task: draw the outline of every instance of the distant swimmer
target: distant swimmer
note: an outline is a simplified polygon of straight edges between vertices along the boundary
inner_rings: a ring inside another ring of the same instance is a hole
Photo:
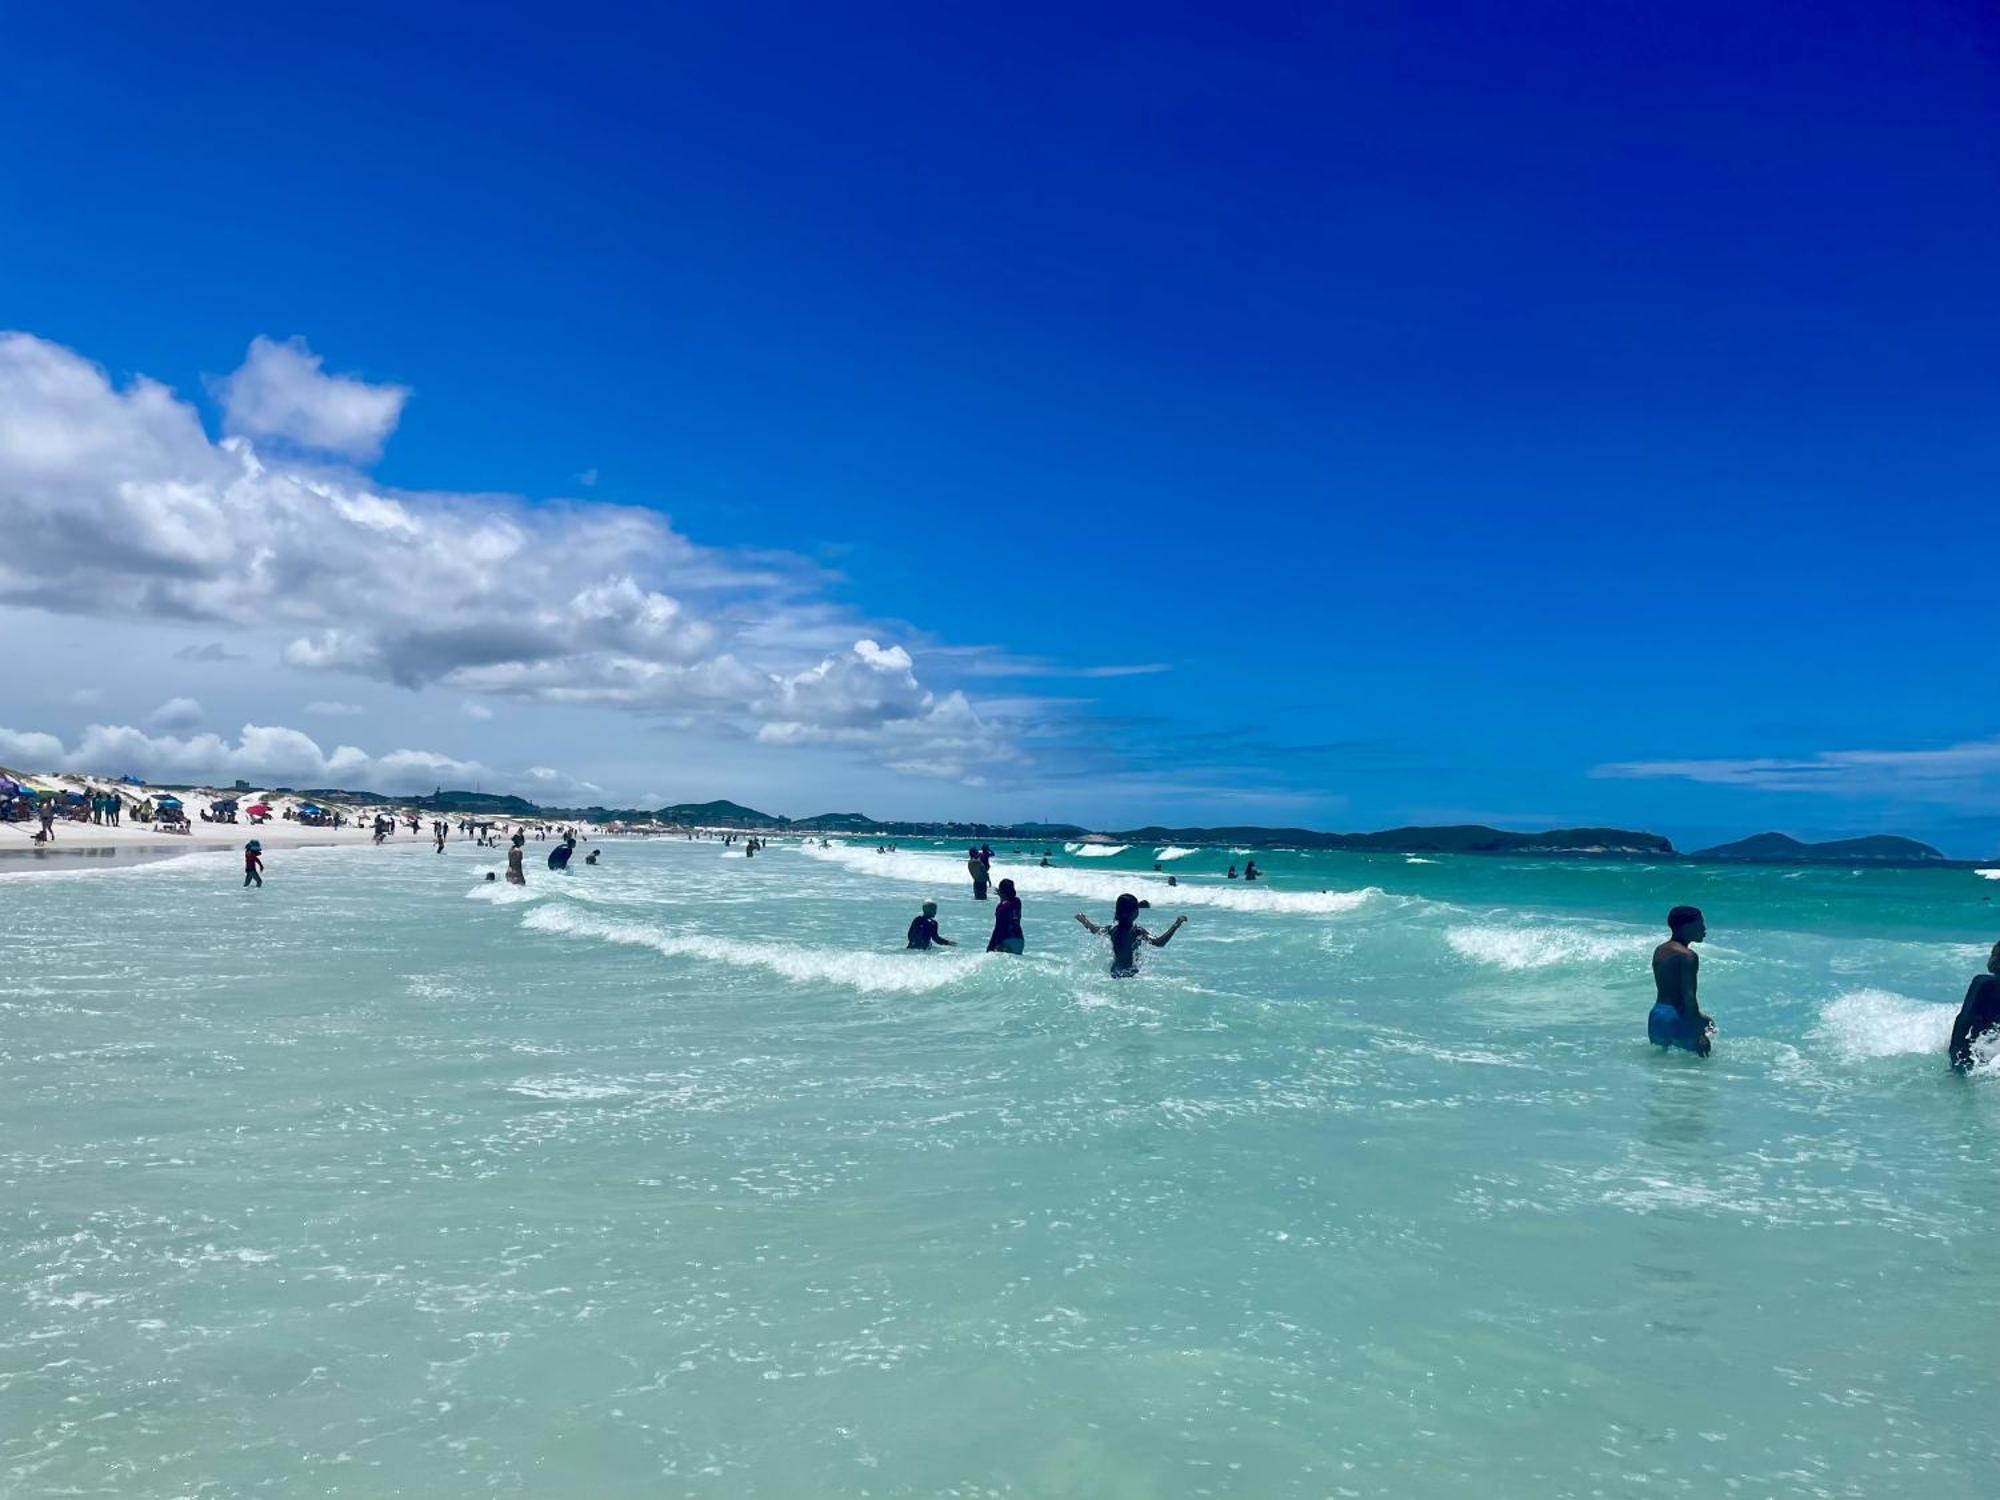
[[[987,948],[987,952],[1002,952],[1019,956],[1024,950],[1024,934],[1022,926],[1022,903],[1016,892],[1012,879],[1002,879],[997,886],[998,899],[993,929]]]
[[[1041,857],[1039,864],[1039,868],[1051,868],[1052,866],[1050,858],[1046,854]]]
[[[484,878],[487,883],[495,882],[496,878],[495,873],[489,870],[486,873]]]
[[[967,868],[972,884],[974,901],[984,901],[988,899],[988,886],[990,878],[990,857],[983,854],[978,847],[968,849]]]
[[[553,871],[566,873],[576,846],[574,836],[567,836],[564,841],[558,844],[547,857],[547,867]]]
[[[1170,887],[1177,887],[1178,883],[1177,876],[1170,874],[1167,879],[1166,884]]]
[[[936,916],[937,902],[927,901],[922,904],[921,914],[912,920],[908,929],[906,947],[913,950],[927,950],[935,946],[942,947],[956,946],[955,942],[942,936]]]
[[[1977,1060],[1972,1046],[1982,1038],[2000,1031],[2000,943],[1996,943],[1989,956],[1986,973],[1973,977],[1952,1029],[1949,1046],[1950,1065],[1960,1073],[1969,1072]]]
[[[260,888],[263,883],[261,845],[260,841],[254,839],[245,844],[244,857],[244,875],[243,886],[247,888],[254,885]]]
[[[1257,880],[1262,877],[1262,873],[1257,866],[1254,860],[1250,860],[1246,864],[1242,877],[1247,881]]]
[[[1656,949],[1651,960],[1656,986],[1656,1002],[1648,1016],[1648,1040],[1663,1048],[1683,1048],[1704,1057],[1710,1054],[1714,1020],[1700,1011],[1697,999],[1699,961],[1691,946],[1708,936],[1701,910],[1691,906],[1676,906],[1668,915],[1671,938]]]
[[[586,865],[593,866],[597,865],[601,851],[593,849],[589,852],[584,861]]]
[[[524,835],[517,831],[513,836],[507,854],[506,881],[511,884],[524,886],[526,882],[523,866],[524,848]]]
[[[1232,880],[1239,878],[1237,867],[1232,863],[1228,868],[1226,878]]]
[[[1114,977],[1129,977],[1138,973],[1138,946],[1142,941],[1156,947],[1164,947],[1186,922],[1185,916],[1178,916],[1165,931],[1157,936],[1136,924],[1138,914],[1144,904],[1133,894],[1125,893],[1116,899],[1114,923],[1108,927],[1101,926],[1082,913],[1076,914],[1076,920],[1094,935],[1109,935],[1113,950],[1111,973]]]

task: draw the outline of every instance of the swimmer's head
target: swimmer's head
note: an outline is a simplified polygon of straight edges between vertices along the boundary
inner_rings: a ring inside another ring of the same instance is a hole
[[[1141,904],[1136,896],[1125,892],[1117,897],[1115,905],[1116,920],[1120,923],[1129,923],[1136,919]]]
[[[934,917],[938,909],[936,901],[927,900],[922,903],[921,910],[923,916],[930,917]]]
[[[1003,899],[1014,899],[1016,895],[1014,882],[1009,878],[1002,878],[997,885],[998,892]]]
[[[488,882],[493,882],[496,880],[496,876],[494,872],[488,871],[485,876],[485,880]]]
[[[1703,914],[1698,907],[1684,905],[1673,908],[1668,915],[1668,922],[1671,933],[1676,940],[1687,942],[1702,941],[1707,935]]]

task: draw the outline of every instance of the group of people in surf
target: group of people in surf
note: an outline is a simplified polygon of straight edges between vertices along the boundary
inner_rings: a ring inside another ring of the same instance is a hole
[[[1128,977],[1138,973],[1138,954],[1141,943],[1163,948],[1187,921],[1180,915],[1158,935],[1138,924],[1139,913],[1151,905],[1130,893],[1120,894],[1115,902],[1114,919],[1110,924],[1099,924],[1081,912],[1074,919],[1094,935],[1109,937],[1114,955],[1110,971],[1114,977]],[[993,927],[985,951],[1021,955],[1025,950],[1025,936],[1022,924],[1023,904],[1012,879],[1003,877],[998,883]],[[957,942],[941,934],[936,901],[927,899],[908,927],[906,947],[913,950],[958,946]]]
[[[1692,947],[1708,937],[1704,915],[1697,906],[1675,906],[1668,914],[1669,938],[1655,949],[1651,961],[1657,996],[1646,1023],[1649,1041],[1664,1049],[1683,1049],[1705,1058],[1711,1052],[1715,1020],[1701,1010],[1698,1000],[1699,959]],[[1974,1047],[1990,1034],[2000,1035],[2000,942],[1989,953],[1986,972],[1973,977],[1954,1022],[1946,1050],[1952,1068],[1961,1074],[1970,1072],[1979,1059]]]

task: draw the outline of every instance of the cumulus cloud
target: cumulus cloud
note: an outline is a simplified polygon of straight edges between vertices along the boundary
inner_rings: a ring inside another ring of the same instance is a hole
[[[1701,783],[1788,792],[1813,792],[1853,796],[1888,795],[1954,801],[1982,788],[2000,791],[2000,737],[1931,749],[1826,751],[1796,758],[1774,757],[1687,759],[1611,763],[1593,768],[1592,776],[1623,779],[1683,779]]]
[[[173,730],[184,730],[198,726],[204,717],[202,706],[197,700],[187,697],[174,697],[156,707],[147,717],[147,722],[155,728]]]
[[[217,385],[228,432],[254,438],[276,439],[352,459],[374,459],[398,422],[409,393],[406,387],[388,384],[374,385],[352,377],[325,374],[322,360],[298,337],[280,343],[261,336],[253,339],[243,365]]]
[[[40,732],[23,732],[0,728],[0,762],[20,771],[66,769],[66,749],[56,736]]]
[[[394,425],[404,393],[325,375],[306,346],[260,340],[225,390],[233,436],[213,442],[191,406],[144,377],[121,388],[79,354],[26,334],[0,335],[0,514],[15,545],[0,555],[0,600],[58,611],[281,632],[284,667],[553,704],[601,704],[776,745],[831,745],[922,776],[1018,759],[1003,712],[920,682],[911,653],[817,593],[825,578],[812,564],[781,554],[700,547],[646,508],[578,502],[533,505],[508,496],[395,490],[351,469],[260,447],[251,439],[271,435],[331,452],[364,453]],[[196,649],[197,660],[232,659],[220,644]]]
[[[388,791],[424,791],[445,783],[513,786],[542,793],[600,789],[546,766],[515,774],[494,770],[479,763],[424,749],[398,749],[377,755],[347,744],[327,750],[309,735],[292,727],[245,724],[233,740],[211,733],[184,736],[152,734],[131,725],[90,724],[72,747],[51,734],[0,729],[0,756],[24,770],[73,770],[101,776],[132,774],[155,780],[222,783],[239,778],[266,783]]]

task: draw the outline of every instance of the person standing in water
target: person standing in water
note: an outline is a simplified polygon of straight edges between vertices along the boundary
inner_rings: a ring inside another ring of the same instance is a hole
[[[525,839],[523,834],[517,831],[513,836],[507,855],[506,879],[509,884],[524,886],[526,882],[523,864]]]
[[[1671,938],[1657,947],[1651,959],[1657,998],[1646,1023],[1650,1042],[1663,1048],[1682,1048],[1704,1057],[1710,1054],[1714,1021],[1700,1010],[1697,999],[1699,959],[1691,947],[1708,936],[1702,912],[1693,906],[1676,906],[1668,915]]]
[[[1164,947],[1186,922],[1185,916],[1178,916],[1164,932],[1156,936],[1136,923],[1142,904],[1135,895],[1124,893],[1116,899],[1114,923],[1108,927],[1101,926],[1082,913],[1076,914],[1076,920],[1094,935],[1109,935],[1113,950],[1111,973],[1114,977],[1130,977],[1138,973],[1138,946],[1142,941],[1156,947]]]
[[[1022,926],[1022,904],[1011,879],[1002,879],[997,886],[998,902],[995,909],[993,931],[987,946],[987,952],[1001,952],[1018,955],[1024,952],[1024,934]]]
[[[979,849],[975,847],[968,850],[967,868],[973,886],[973,900],[984,901],[988,899],[988,885],[990,877],[990,865]]]
[[[254,885],[260,888],[263,885],[261,847],[260,841],[254,839],[245,844],[244,857],[244,889]]]
[[[1986,973],[1974,976],[1953,1025],[1948,1052],[1953,1069],[1962,1074],[1970,1072],[1977,1060],[1971,1048],[1983,1037],[2000,1030],[2000,943],[1996,943],[1989,956]]]
[[[556,846],[547,857],[547,865],[551,870],[566,873],[576,846],[574,835],[566,835],[564,841]]]
[[[938,907],[936,901],[924,901],[920,915],[913,919],[908,929],[906,948],[913,950],[928,950],[934,946],[945,947],[957,946],[954,941],[941,936],[936,915]]]

